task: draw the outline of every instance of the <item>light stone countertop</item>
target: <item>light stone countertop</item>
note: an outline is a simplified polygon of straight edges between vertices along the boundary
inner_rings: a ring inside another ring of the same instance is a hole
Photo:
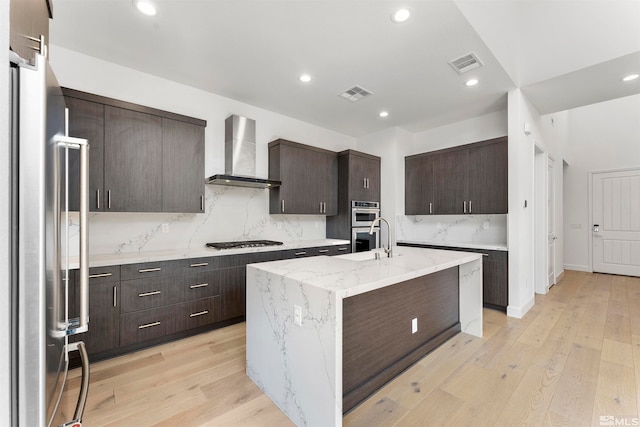
[[[99,267],[161,261],[231,255],[294,249],[325,246],[350,244],[349,240],[329,239],[320,239],[318,240],[307,240],[283,242],[283,245],[274,246],[230,249],[221,250],[203,247],[201,248],[188,248],[168,250],[125,253],[117,254],[90,254],[90,267]],[[79,262],[78,257],[70,258],[69,268],[74,269],[79,268]]]
[[[508,247],[506,243],[479,243],[457,242],[435,242],[431,241],[409,240],[399,240],[398,243],[415,244],[429,245],[449,247],[490,250],[503,251],[508,251]]]
[[[371,251],[328,257],[328,256],[276,261],[251,265],[263,271],[297,282],[335,293],[338,299],[356,295],[460,265],[482,259],[482,254],[474,253],[407,247],[393,247],[393,258],[388,258],[381,249]],[[382,255],[379,260],[373,259],[375,251]]]

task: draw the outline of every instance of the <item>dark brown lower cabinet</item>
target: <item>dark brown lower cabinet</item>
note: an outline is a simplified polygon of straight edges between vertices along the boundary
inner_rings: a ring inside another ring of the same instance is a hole
[[[176,332],[182,331],[212,324],[219,320],[220,302],[220,295],[215,297],[183,303],[179,304],[176,308]]]
[[[152,309],[134,312],[121,315],[120,330],[120,345],[124,346],[141,342],[171,334],[176,331],[176,323],[175,308],[160,307]]]
[[[357,405],[382,386],[446,340],[460,331],[459,314],[459,271],[458,266],[448,269],[345,299],[343,303],[343,409],[345,413]],[[412,331],[412,321],[417,323],[417,331]]]
[[[398,243],[399,246],[405,246],[457,251],[479,253],[483,254],[483,305],[488,308],[496,309],[501,311],[506,312],[508,304],[508,251],[474,249],[468,248],[440,246],[436,245]]]
[[[90,293],[89,310],[90,316],[89,331],[72,337],[71,341],[84,341],[88,354],[92,354],[110,350],[119,346],[119,290],[120,284],[117,282],[113,283],[90,284]],[[75,317],[79,314],[75,312]]]
[[[226,320],[245,316],[246,290],[246,265],[227,268],[220,271],[221,307],[220,320]]]

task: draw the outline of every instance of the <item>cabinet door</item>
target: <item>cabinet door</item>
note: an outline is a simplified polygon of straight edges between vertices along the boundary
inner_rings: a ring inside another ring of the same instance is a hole
[[[407,157],[405,160],[405,215],[425,215],[433,213],[433,189],[434,185],[433,168],[433,156],[428,155],[417,157]]]
[[[464,149],[436,154],[433,157],[433,173],[434,193],[433,214],[461,214],[466,213],[464,209],[465,203],[468,202],[468,188],[467,184],[468,176],[468,150]]]
[[[302,148],[285,145],[280,145],[280,177],[282,184],[278,190],[280,196],[278,206],[278,211],[271,213],[284,213],[309,214],[319,212],[312,205],[312,201],[316,199],[315,195],[309,194],[315,178],[314,174],[310,172],[313,160],[308,151]]]
[[[498,307],[505,310],[508,305],[508,252],[496,251],[484,251],[488,256],[483,256],[483,303],[493,307]]]
[[[163,161],[162,176],[162,212],[170,212],[200,213],[204,211],[204,127],[170,119],[162,118],[162,157]]]
[[[69,136],[87,139],[90,145],[89,192],[89,210],[94,211],[104,211],[104,105],[66,96],[65,100],[69,113]],[[70,178],[69,183],[69,202],[70,210],[77,211],[79,204],[79,182],[77,178]],[[69,165],[71,177],[77,177],[79,172],[79,154],[77,150],[69,150]]]
[[[480,214],[504,214],[508,212],[508,149],[506,140],[497,143],[475,147],[469,149],[469,200],[470,206],[469,213]]]
[[[373,159],[353,154],[349,155],[349,180],[350,200],[380,202],[380,160]]]
[[[88,332],[79,336],[79,339],[85,342],[88,353],[93,354],[118,347],[119,343],[119,293],[120,284],[116,283],[106,283],[90,285],[90,298],[89,307],[90,319]]]
[[[336,215],[338,210],[337,184],[338,176],[338,164],[337,155],[332,153],[316,152],[312,154],[317,160],[314,166],[315,169],[307,171],[307,174],[312,175],[314,180],[316,197],[317,198],[316,205],[318,205],[316,213],[326,215]],[[319,206],[322,202],[322,207]],[[314,193],[313,187],[311,187]]]
[[[105,187],[107,201],[105,210],[120,212],[159,212],[162,208],[162,134],[161,117],[134,111],[105,105]]]
[[[220,307],[220,315],[219,320],[227,320],[245,315],[246,291],[246,265],[228,268],[220,270]]]
[[[51,17],[51,0],[11,0],[9,9],[10,17],[10,48],[22,58],[31,62],[34,57],[35,53],[40,47],[39,43],[28,38],[29,37],[39,39],[41,35],[45,37],[45,44],[48,45],[49,27],[49,20]]]

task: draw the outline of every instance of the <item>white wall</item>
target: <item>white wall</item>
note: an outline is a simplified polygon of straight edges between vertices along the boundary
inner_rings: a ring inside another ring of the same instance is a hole
[[[0,322],[0,425],[10,425],[10,378],[11,374],[10,363],[10,332],[11,318],[9,285],[10,281],[9,269],[10,261],[9,243],[8,238],[10,229],[9,216],[10,203],[9,194],[9,163],[10,159],[9,144],[9,91],[8,57],[9,47],[9,0],[0,0],[0,61],[4,66],[0,67],[0,142],[0,194],[0,239],[1,243],[0,248],[0,311],[1,315]]]
[[[224,120],[231,114],[245,115],[256,120],[257,158],[257,176],[268,177],[268,142],[278,138],[283,138],[336,151],[355,148],[357,142],[354,138],[259,108],[91,57],[53,45],[51,49],[51,64],[61,85],[66,87],[135,103],[206,120],[205,143],[205,176],[224,172]],[[207,185],[205,189],[206,214],[153,214],[93,213],[90,217],[90,254],[99,254],[200,247],[206,242],[258,238],[281,240],[312,240],[326,237],[324,216],[268,215],[268,190],[257,190],[232,187]],[[164,223],[169,224],[169,233],[163,234],[160,227]],[[72,218],[73,231],[77,220]]]
[[[640,94],[569,110],[567,114],[568,135],[566,149],[567,162],[564,185],[565,205],[564,229],[565,235],[565,268],[575,270],[591,271],[589,253],[591,226],[589,222],[588,175],[589,171],[598,171],[640,167]]]

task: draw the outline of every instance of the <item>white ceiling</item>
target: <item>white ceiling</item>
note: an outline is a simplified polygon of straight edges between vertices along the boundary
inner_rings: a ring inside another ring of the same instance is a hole
[[[457,0],[396,1],[392,0],[155,0],[159,13],[153,18],[137,13],[130,0],[55,0],[50,35],[53,44],[225,96],[356,137],[394,126],[415,132],[487,113],[506,109],[507,91],[520,86],[542,114],[640,92],[640,81],[622,84],[619,79],[630,70],[640,73],[640,1],[594,0]],[[447,61],[474,51],[485,66],[460,76],[449,67]],[[374,92],[373,96],[352,104],[337,95],[356,84]],[[398,6],[408,6],[413,15],[405,24],[394,24],[389,17]],[[481,82],[471,89],[462,84],[472,76]],[[305,85],[297,79],[304,71],[314,78]],[[390,112],[387,118],[377,116],[382,109]]]

